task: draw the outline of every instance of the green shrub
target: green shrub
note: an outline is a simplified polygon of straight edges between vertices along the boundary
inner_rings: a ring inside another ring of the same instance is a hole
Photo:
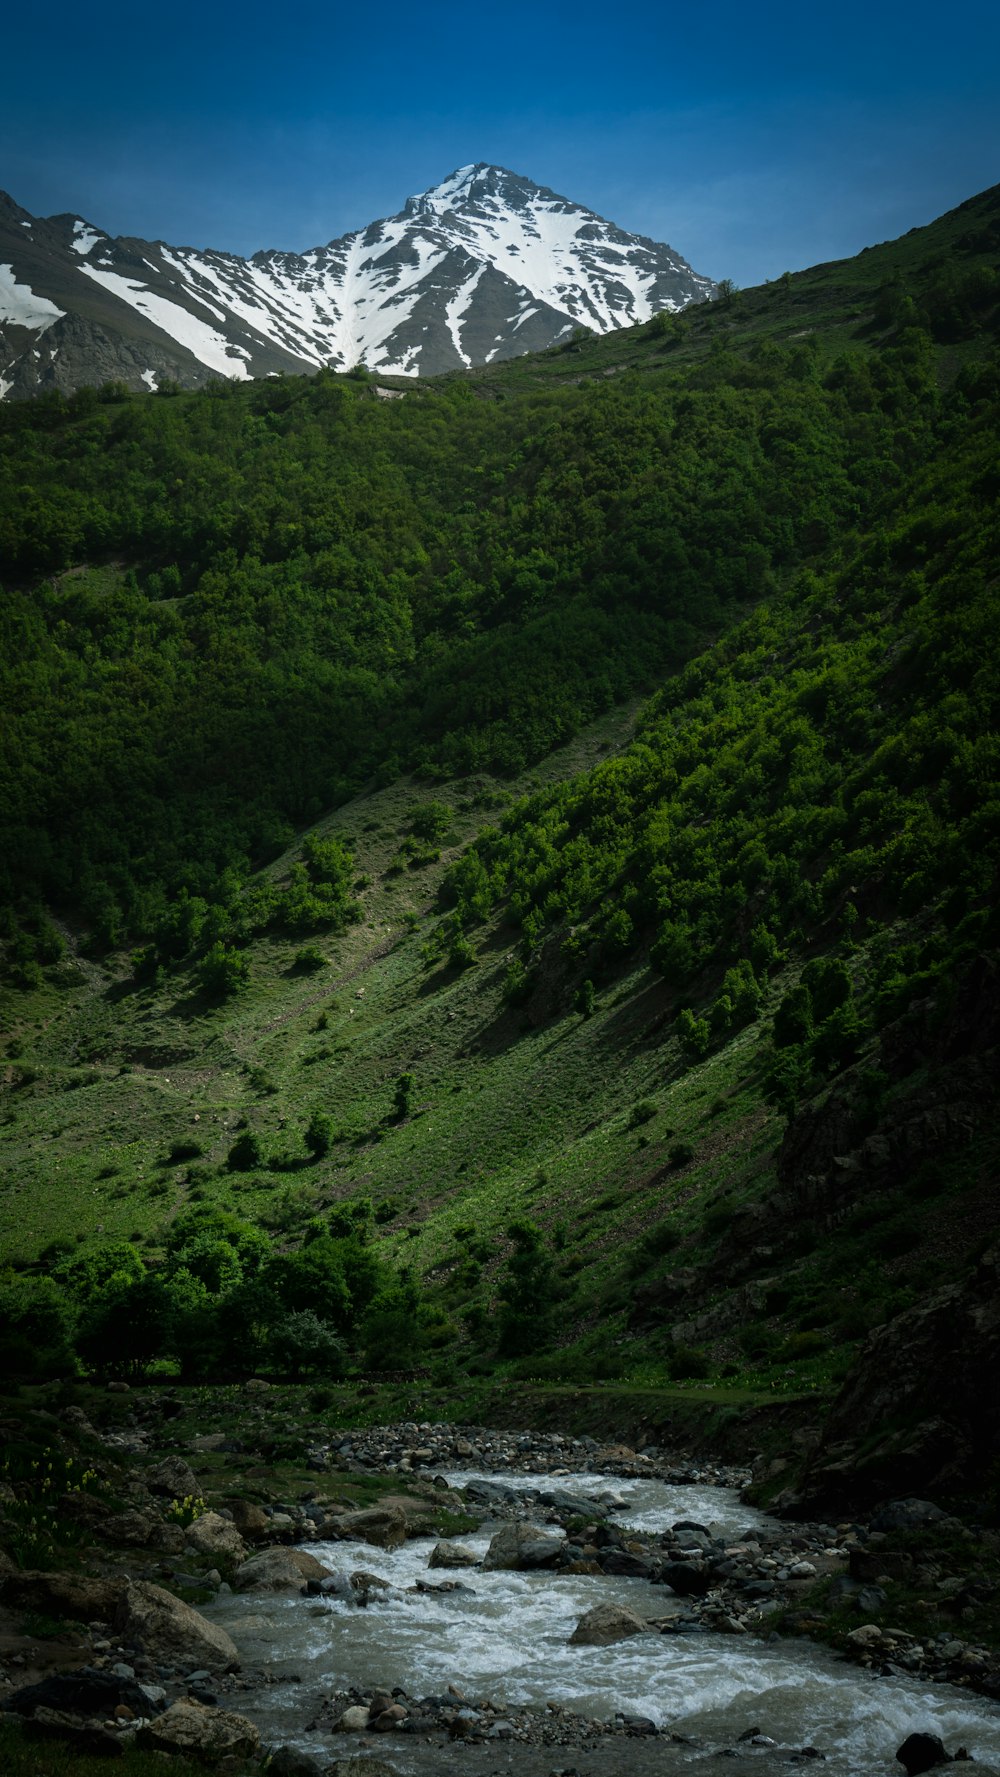
[[[702,1379],[711,1375],[712,1367],[710,1360],[704,1351],[681,1344],[675,1344],[667,1359],[668,1374],[672,1380]]]
[[[227,1167],[229,1171],[248,1172],[261,1168],[264,1163],[264,1151],[259,1137],[252,1130],[246,1130],[237,1139],[230,1149],[227,1158]]]
[[[297,951],[294,958],[294,966],[300,973],[315,973],[327,966],[327,959],[316,946],[308,946]]]
[[[636,1128],[652,1120],[656,1116],[658,1107],[655,1101],[650,1099],[639,1100],[633,1107],[629,1116],[628,1128]]]

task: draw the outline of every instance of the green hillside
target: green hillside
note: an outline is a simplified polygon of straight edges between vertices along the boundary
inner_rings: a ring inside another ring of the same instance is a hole
[[[701,1381],[827,1394],[874,1328],[899,1325],[940,1285],[960,1286],[996,1228],[997,558],[1000,194],[994,190],[903,240],[643,328],[424,386],[321,376],[136,399],[114,388],[0,408],[0,536],[3,558],[3,1036],[8,1106],[0,1130],[8,1361],[44,1372],[68,1362],[182,1365],[185,1374],[427,1368],[442,1384],[499,1372],[556,1380]]]

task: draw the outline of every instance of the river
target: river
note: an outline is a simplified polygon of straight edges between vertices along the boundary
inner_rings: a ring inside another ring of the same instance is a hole
[[[913,1732],[938,1733],[951,1753],[964,1746],[981,1772],[1000,1773],[1000,1705],[956,1687],[875,1675],[808,1641],[699,1633],[638,1636],[604,1648],[567,1645],[581,1613],[602,1601],[625,1603],[643,1617],[665,1617],[684,1608],[668,1589],[634,1578],[543,1573],[426,1570],[434,1539],[419,1538],[391,1553],[344,1541],[310,1544],[310,1552],[335,1571],[365,1570],[389,1581],[394,1590],[362,1611],[350,1602],[255,1594],[221,1597],[208,1613],[232,1634],[247,1667],[271,1670],[272,1683],[238,1706],[257,1720],[270,1742],[295,1744],[326,1761],[351,1749],[345,1739],[306,1731],[322,1697],[346,1688],[400,1687],[412,1698],[443,1693],[453,1684],[471,1700],[489,1699],[502,1708],[558,1703],[588,1717],[639,1715],[704,1744],[685,1752],[658,1740],[628,1744],[664,1749],[657,1770],[694,1768],[756,1727],[786,1750],[813,1747],[823,1754],[826,1777],[900,1777],[894,1751]],[[688,1519],[733,1536],[768,1521],[727,1489],[622,1480],[617,1476],[565,1475],[559,1488],[595,1495],[605,1490],[624,1499],[616,1519],[651,1533]],[[435,1769],[410,1735],[379,1736],[377,1750],[400,1774]],[[470,1590],[436,1594],[411,1590],[418,1581],[458,1579]],[[519,1490],[553,1486],[552,1476],[503,1476]],[[472,1771],[471,1748],[442,1750],[437,1768],[450,1768],[455,1754]],[[484,1556],[493,1530],[486,1527],[462,1541]],[[498,1477],[451,1470],[446,1477],[455,1485]],[[601,1772],[601,1742],[586,1757],[586,1769]],[[505,1747],[502,1766],[521,1763],[517,1745]]]

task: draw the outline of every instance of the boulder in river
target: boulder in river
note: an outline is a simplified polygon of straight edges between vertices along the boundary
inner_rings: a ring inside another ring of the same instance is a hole
[[[611,1603],[600,1603],[584,1613],[569,1639],[569,1645],[605,1646],[638,1634],[650,1633],[650,1626],[634,1612],[626,1607]]]
[[[549,1568],[555,1565],[564,1547],[563,1540],[530,1523],[513,1522],[504,1526],[492,1539],[483,1563],[485,1570],[524,1571]]]
[[[939,1736],[924,1732],[909,1735],[896,1752],[896,1759],[904,1766],[909,1777],[920,1777],[923,1773],[953,1761]],[[961,1749],[957,1758],[963,1759],[967,1756]]]
[[[238,1592],[300,1589],[303,1583],[312,1580],[321,1581],[329,1576],[329,1569],[323,1566],[316,1558],[304,1551],[282,1546],[277,1546],[263,1550],[247,1559],[237,1568],[234,1578],[234,1587]]]
[[[464,1568],[476,1566],[479,1558],[474,1551],[465,1545],[450,1540],[441,1540],[435,1545],[428,1559],[428,1568]]]
[[[347,1512],[337,1517],[331,1528],[338,1537],[364,1541],[374,1546],[390,1550],[400,1547],[406,1538],[407,1526],[406,1515],[400,1507],[390,1506]]]
[[[200,1761],[214,1764],[224,1758],[252,1758],[260,1751],[260,1735],[257,1727],[245,1717],[188,1699],[179,1699],[157,1720],[140,1729],[138,1737],[140,1744],[149,1749],[192,1757]]]
[[[173,1664],[179,1662],[213,1671],[237,1670],[240,1663],[237,1648],[226,1632],[162,1588],[148,1582],[127,1582],[112,1621],[115,1632],[124,1644],[138,1646],[151,1658]]]
[[[344,1710],[336,1726],[342,1731],[349,1732],[362,1732],[368,1727],[370,1719],[370,1710],[365,1706],[351,1706]]]
[[[670,1561],[664,1564],[661,1573],[662,1580],[676,1593],[681,1596],[702,1596],[708,1593],[714,1582],[711,1573],[701,1565],[695,1562]]]

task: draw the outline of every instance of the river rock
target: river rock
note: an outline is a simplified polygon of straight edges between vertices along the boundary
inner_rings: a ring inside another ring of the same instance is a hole
[[[161,1532],[166,1528],[155,1514],[132,1510],[127,1510],[115,1514],[105,1533],[106,1537],[118,1547],[148,1547],[152,1545],[161,1546]]]
[[[188,1699],[179,1699],[162,1716],[139,1731],[138,1738],[141,1745],[150,1749],[192,1757],[202,1762],[215,1763],[224,1758],[254,1758],[260,1749],[260,1735],[256,1726],[244,1717]]]
[[[41,1708],[74,1715],[108,1717],[119,1707],[126,1706],[133,1716],[146,1716],[155,1707],[148,1691],[130,1678],[84,1666],[76,1673],[54,1673],[37,1683],[17,1691],[5,1699],[4,1708],[26,1717],[32,1716]]]
[[[198,1496],[198,1483],[193,1471],[185,1460],[178,1456],[171,1456],[144,1474],[145,1485],[153,1493],[179,1499]]]
[[[320,1580],[308,1579],[306,1585],[308,1595],[313,1596],[335,1597],[354,1602],[354,1594],[349,1575],[340,1570],[328,1574]]]
[[[326,1770],[326,1777],[398,1777],[397,1769],[381,1760],[362,1755],[335,1760]]]
[[[5,1568],[0,1577],[0,1596],[12,1606],[56,1618],[66,1618],[87,1622],[94,1620],[106,1621],[111,1618],[122,1595],[122,1583],[60,1573],[46,1573]]]
[[[42,1707],[25,1724],[25,1732],[34,1737],[46,1739],[54,1738],[66,1743],[71,1753],[89,1757],[95,1755],[105,1758],[122,1758],[125,1750],[121,1740],[116,1734],[95,1721]]]
[[[240,1663],[236,1646],[226,1632],[170,1593],[152,1583],[128,1581],[112,1620],[116,1635],[125,1643],[137,1645],[150,1657],[172,1664],[180,1662],[214,1671],[237,1670]]]
[[[432,1550],[428,1560],[428,1568],[463,1568],[477,1566],[478,1558],[475,1552],[463,1544],[441,1539]]]
[[[356,1570],[350,1574],[349,1581],[356,1603],[362,1608],[366,1607],[372,1597],[377,1598],[380,1593],[390,1592],[395,1590],[391,1583],[382,1577],[364,1570]]]
[[[238,1498],[234,1498],[226,1502],[236,1529],[244,1539],[255,1542],[269,1539],[271,1532],[270,1519],[260,1506],[254,1502]]]
[[[713,1584],[713,1578],[709,1571],[695,1562],[674,1561],[665,1563],[661,1571],[662,1580],[676,1593],[681,1596],[697,1596],[707,1594]]]
[[[382,1710],[376,1715],[373,1708],[370,1724],[371,1730],[377,1732],[388,1732],[398,1729],[402,1721],[406,1719],[408,1712],[404,1706],[395,1702],[391,1702],[388,1707]]]
[[[595,1606],[583,1614],[569,1639],[569,1645],[605,1646],[635,1635],[649,1633],[649,1625],[634,1612],[626,1607],[610,1603],[603,1603]]]
[[[854,1657],[861,1658],[881,1648],[885,1638],[884,1633],[879,1625],[867,1623],[848,1633],[845,1638],[845,1649]]]
[[[323,1769],[318,1760],[297,1748],[285,1745],[272,1750],[267,1766],[268,1777],[323,1777]]]
[[[354,1540],[362,1540],[374,1546],[389,1550],[400,1547],[406,1538],[407,1524],[406,1515],[400,1507],[368,1508],[339,1515],[331,1527],[337,1537]]]
[[[341,1731],[350,1732],[362,1732],[369,1726],[370,1714],[369,1709],[364,1706],[352,1706],[343,1711],[337,1726]]]
[[[910,1735],[902,1744],[895,1755],[898,1762],[902,1763],[909,1777],[915,1777],[952,1760],[940,1738],[936,1735],[920,1732]]]
[[[872,1515],[869,1528],[877,1532],[887,1532],[920,1529],[929,1524],[944,1522],[946,1513],[933,1502],[915,1498],[905,1498],[888,1502]]]
[[[329,1571],[316,1558],[304,1551],[282,1546],[276,1546],[261,1551],[243,1562],[236,1570],[233,1583],[237,1592],[300,1589],[304,1581],[320,1581],[329,1576]]]
[[[563,1550],[563,1540],[530,1523],[513,1522],[504,1526],[492,1539],[483,1562],[484,1570],[526,1571],[554,1566]]]
[[[247,1549],[239,1532],[232,1522],[213,1511],[202,1513],[185,1530],[185,1540],[187,1547],[199,1554],[214,1560],[221,1558],[241,1562],[246,1559]]]

